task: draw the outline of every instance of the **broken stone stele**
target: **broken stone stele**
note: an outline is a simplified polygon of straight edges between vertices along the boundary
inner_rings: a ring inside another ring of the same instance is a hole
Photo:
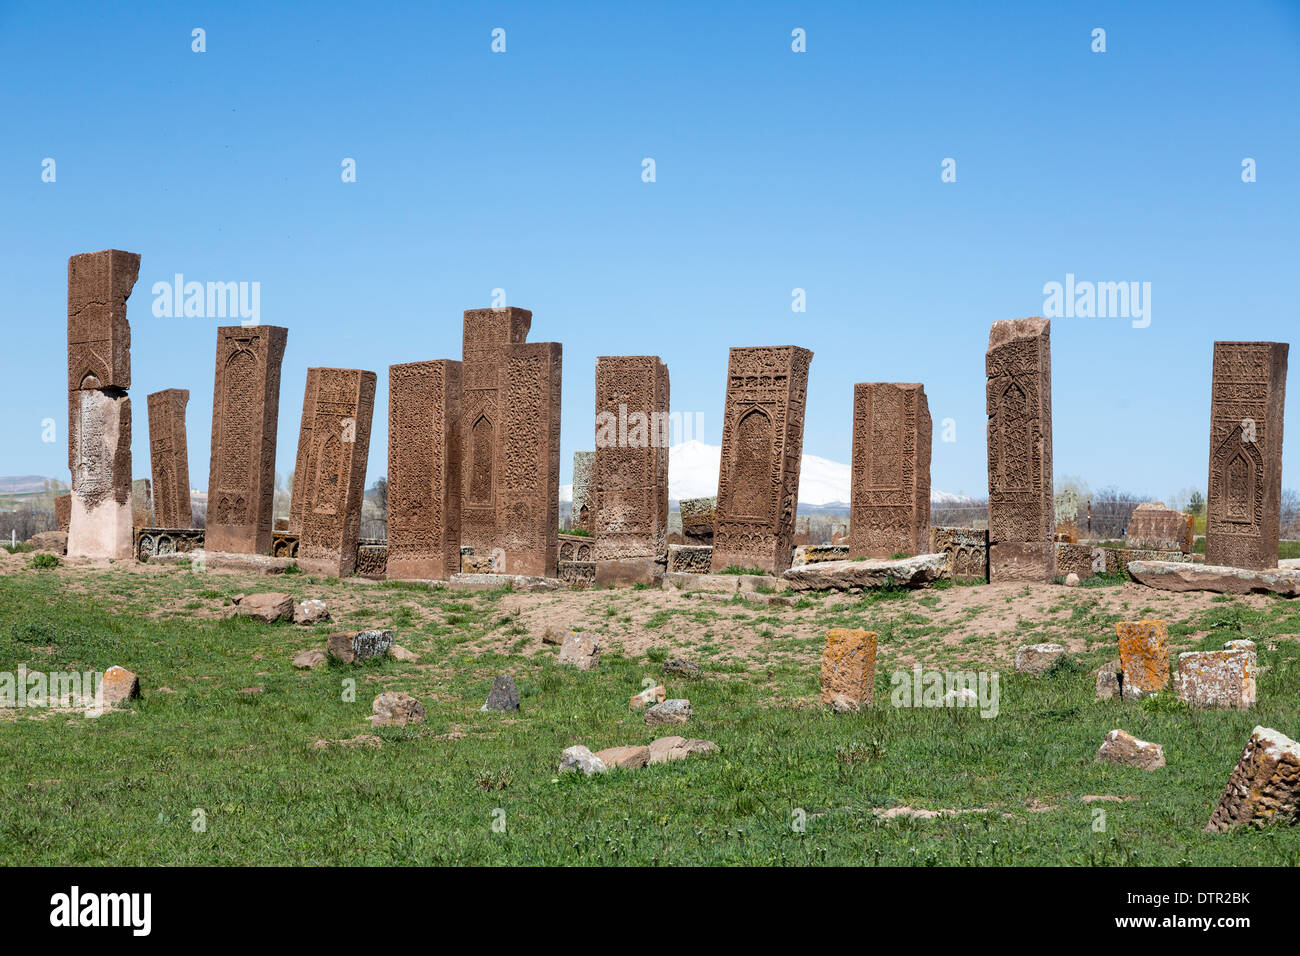
[[[1040,644],[1020,646],[1017,650],[1015,661],[1015,671],[1036,676],[1044,673],[1060,658],[1065,654],[1065,648],[1061,645],[1054,643],[1040,643]]]
[[[713,542],[716,514],[717,496],[704,497],[679,500],[679,508],[684,544],[692,545],[711,546]]]
[[[598,666],[600,658],[601,648],[599,642],[594,638],[575,632],[571,632],[562,643],[559,658],[561,664],[573,666],[582,671],[591,670]]]
[[[1275,342],[1215,342],[1214,347],[1208,494],[1206,508],[1206,565],[1268,570],[1278,566],[1284,403],[1289,345]]]
[[[1055,508],[1053,495],[1050,324],[1045,318],[1035,317],[993,322],[986,357],[986,408],[988,417],[989,535],[989,581],[1052,581],[1056,575],[1056,551],[1054,541]]]
[[[1287,597],[1300,596],[1300,570],[1292,568],[1266,569],[1251,569],[1190,563],[1185,561],[1133,560],[1126,565],[1129,575],[1138,582],[1149,587],[1176,592],[1201,591],[1230,594],[1269,593]]]
[[[189,481],[187,436],[185,415],[189,397],[188,389],[172,388],[149,394],[147,398],[154,516],[158,527],[187,529],[193,526]]]
[[[1244,824],[1262,826],[1274,823],[1293,824],[1300,823],[1300,744],[1274,729],[1256,726],[1228,780],[1226,787],[1206,827],[1208,832],[1223,832]]]
[[[790,568],[781,577],[795,590],[847,590],[892,587],[913,587],[924,586],[948,576],[948,566],[946,556],[936,553],[898,559],[868,559],[825,561]]]
[[[507,674],[500,674],[495,678],[485,704],[479,709],[483,712],[498,711],[518,711],[520,707],[520,699],[518,690],[512,677]]]
[[[662,583],[667,553],[669,432],[669,370],[657,356],[599,356],[596,362],[594,517],[596,584],[602,586]]]
[[[925,553],[930,545],[930,468],[932,423],[924,388],[922,384],[878,383],[858,383],[854,390],[849,557],[891,558]]]
[[[949,576],[955,581],[988,581],[988,531],[967,528],[932,526],[930,530],[930,553],[943,553],[948,559]]]
[[[557,555],[562,351],[559,343],[525,343],[533,315],[526,309],[506,307],[464,311],[462,368],[462,523],[461,542],[480,556],[501,550],[502,573],[551,578],[557,577]]]
[[[376,373],[354,369],[308,368],[290,511],[290,531],[299,535],[298,562],[303,571],[341,577],[354,573],[355,569],[376,382]]]
[[[1121,663],[1125,684],[1131,684],[1135,690],[1143,694],[1157,693],[1168,685],[1170,663],[1167,624],[1162,620],[1148,620],[1137,622],[1117,622],[1116,627]]]
[[[461,413],[462,363],[450,359],[389,366],[388,507],[386,576],[390,579],[447,579],[461,571]]]
[[[387,629],[335,634],[329,636],[327,648],[328,656],[343,663],[354,663],[360,660],[388,655],[393,645],[394,631]]]
[[[809,367],[814,353],[804,348],[785,346],[731,348],[725,404],[712,568],[715,572],[734,567],[778,574],[791,567]]]
[[[72,556],[124,559],[133,556],[133,525],[130,498],[131,474],[131,406],[127,391],[130,386],[130,333],[126,304],[138,275],[140,255],[113,249],[71,256],[68,263],[68,460],[72,481],[67,553]]]
[[[209,489],[205,536],[205,551],[269,555],[272,541],[275,451],[277,434],[281,364],[287,339],[286,328],[261,325],[219,327],[217,333]]]
[[[1185,515],[1158,502],[1146,502],[1138,505],[1131,514],[1126,530],[1126,545],[1127,549],[1177,551],[1188,553],[1193,550],[1193,541],[1191,515]]]
[[[1257,654],[1255,644],[1247,640],[1239,640],[1226,643],[1223,650],[1180,653],[1178,659],[1178,697],[1194,709],[1249,709],[1256,701]]]
[[[829,704],[838,711],[855,711],[872,704],[874,697],[875,663],[877,642],[877,633],[861,629],[837,629],[828,630],[821,659],[820,683],[822,704]]]
[[[1157,769],[1166,765],[1163,749],[1161,745],[1141,740],[1120,729],[1114,729],[1108,733],[1097,755],[1097,762],[1107,762],[1132,766],[1147,770]]]

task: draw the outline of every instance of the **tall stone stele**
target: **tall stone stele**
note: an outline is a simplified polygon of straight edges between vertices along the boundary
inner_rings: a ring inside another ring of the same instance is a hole
[[[259,325],[218,327],[205,549],[216,552],[269,554],[271,550],[275,461],[281,365],[287,338],[287,328]]]
[[[900,554],[909,556],[927,553],[930,541],[930,474],[932,422],[923,385],[912,383],[859,383],[854,390],[849,557],[887,558]]]
[[[68,263],[68,383],[69,397],[68,460],[72,478],[67,554],[74,556],[126,559],[132,557],[131,454],[130,355],[130,332],[125,306],[139,273],[140,255],[117,249],[71,256]]]
[[[512,307],[465,310],[462,365],[462,515],[462,544],[473,549],[477,558],[491,558],[504,573],[556,577],[558,555],[558,513],[562,352],[560,343],[526,343],[532,315],[528,310]]]
[[[391,579],[447,579],[460,571],[461,513],[461,428],[462,362],[450,360],[437,360],[389,366],[387,577]]]
[[[189,479],[186,422],[185,416],[189,397],[189,390],[174,388],[148,394],[148,411],[154,514],[158,527],[187,529],[193,526]]]
[[[1254,569],[1275,568],[1278,564],[1284,405],[1289,345],[1275,342],[1218,342],[1214,343],[1209,470],[1206,528],[1206,564]]]
[[[791,567],[808,377],[813,352],[794,346],[734,348],[730,351],[711,570],[717,572],[734,566],[778,575]]]
[[[572,528],[591,533],[594,525],[593,475],[596,455],[594,450],[574,451],[573,460],[572,508]]]
[[[352,574],[355,570],[376,383],[375,372],[352,369],[308,368],[291,503],[290,530],[299,534],[298,563],[303,571],[341,577]]]
[[[657,356],[601,356],[596,363],[596,451],[594,475],[595,494],[596,582],[599,586],[661,583],[667,556],[669,433],[669,375],[667,367]]]
[[[1046,318],[1035,317],[993,322],[986,357],[986,382],[989,497],[989,581],[1050,581],[1056,576],[1055,521],[1052,468],[1052,444],[1050,324]]]

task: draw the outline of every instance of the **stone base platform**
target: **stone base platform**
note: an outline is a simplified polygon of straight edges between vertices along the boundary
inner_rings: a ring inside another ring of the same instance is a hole
[[[672,589],[700,591],[715,593],[733,594],[740,592],[756,592],[760,587],[765,590],[784,591],[789,590],[788,583],[777,577],[767,575],[694,573],[686,572],[669,572],[664,574],[663,585],[664,590]]]
[[[1254,570],[1211,565],[1164,561],[1133,561],[1128,564],[1128,572],[1133,579],[1152,588],[1176,592],[1203,591],[1228,594],[1271,593],[1289,597],[1300,596],[1300,568],[1281,568]]]
[[[935,553],[900,559],[872,559],[823,562],[792,568],[782,576],[796,590],[842,590],[876,588],[891,586],[915,587],[924,586],[947,576],[949,571],[947,554]]]
[[[565,584],[557,579],[537,576],[502,574],[459,573],[451,575],[450,586],[455,589],[464,590],[492,590],[511,585],[515,591],[526,592],[542,592],[560,590]]]

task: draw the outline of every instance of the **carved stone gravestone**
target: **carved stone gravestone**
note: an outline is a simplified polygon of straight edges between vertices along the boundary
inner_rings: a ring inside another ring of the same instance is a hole
[[[189,397],[189,390],[174,388],[148,394],[148,408],[150,451],[155,521],[159,527],[182,529],[192,527],[192,513],[189,480],[186,423],[185,415]]]
[[[1050,324],[1046,319],[1036,317],[994,322],[986,356],[988,436],[989,516],[989,577],[992,582],[1013,580],[1051,581],[1056,573],[1052,455]]]
[[[1214,346],[1209,473],[1206,530],[1206,564],[1256,569],[1271,568],[1278,566],[1284,403],[1289,346],[1281,342],[1216,342]]]
[[[595,495],[596,585],[654,583],[662,580],[667,552],[669,433],[669,378],[667,366],[656,356],[601,356],[596,363],[596,457],[594,475]]]
[[[813,352],[797,346],[732,348],[730,352],[724,418],[712,569],[717,572],[733,566],[779,574],[791,567],[808,375]]]
[[[462,381],[462,543],[482,557],[499,556],[503,573],[555,577],[557,557],[560,419],[562,352],[559,343],[525,343],[532,312],[514,307],[465,311]]]
[[[127,391],[130,385],[130,331],[125,307],[138,275],[140,255],[117,249],[71,256],[68,263],[68,378],[69,400],[68,458],[72,479],[67,555],[128,559],[133,552],[131,495],[131,406]]]
[[[910,556],[926,553],[929,545],[930,473],[932,422],[923,384],[859,383],[854,389],[853,445],[849,547],[850,557],[888,558],[900,554]]]
[[[305,571],[346,577],[355,570],[376,380],[375,373],[356,369],[308,368],[294,486],[296,509],[291,506],[290,529],[299,533],[298,564]]]
[[[461,361],[439,360],[389,366],[389,389],[387,577],[391,579],[447,579],[461,570]]]
[[[207,551],[266,554],[271,552],[275,461],[281,364],[287,340],[287,328],[263,325],[218,327],[205,545]],[[302,479],[295,475],[295,485]]]
[[[592,532],[594,527],[594,498],[592,492],[592,477],[595,464],[595,451],[574,451],[573,462],[572,508],[572,527],[577,530]]]

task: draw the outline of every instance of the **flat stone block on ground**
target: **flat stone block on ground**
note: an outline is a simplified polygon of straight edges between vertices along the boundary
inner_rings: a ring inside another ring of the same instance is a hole
[[[948,571],[947,558],[942,554],[927,554],[903,559],[870,559],[823,562],[790,569],[782,577],[796,591],[817,590],[848,590],[853,588],[914,587],[927,585],[946,576]]]
[[[1132,561],[1127,565],[1130,576],[1140,583],[1157,589],[1177,592],[1200,591],[1229,594],[1272,593],[1287,597],[1300,596],[1300,570],[1278,569],[1255,570],[1184,562],[1156,561]]]

